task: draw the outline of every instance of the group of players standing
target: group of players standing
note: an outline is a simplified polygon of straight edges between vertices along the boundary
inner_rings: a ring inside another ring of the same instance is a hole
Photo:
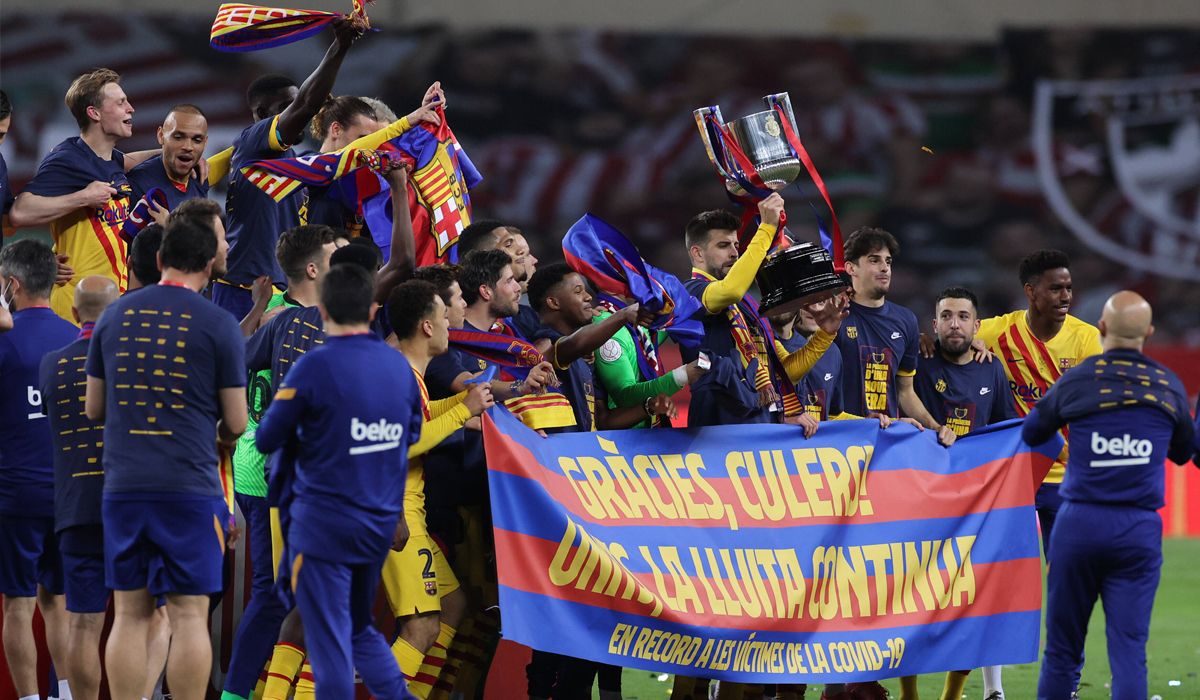
[[[1110,298],[1099,330],[1069,315],[1072,293],[1068,259],[1054,250],[1032,253],[1018,270],[1029,308],[981,321],[975,296],[965,288],[945,289],[933,309],[934,339],[923,343],[915,313],[886,299],[899,244],[886,230],[859,229],[844,244],[849,294],[762,320],[749,289],[776,236],[784,203],[776,194],[759,203],[761,225],[742,249],[737,218],[725,211],[702,212],[684,227],[692,274],[685,286],[703,305],[705,361],[685,350],[683,367],[663,368],[645,310],[594,303],[588,281],[562,262],[541,266],[519,229],[496,221],[475,221],[457,239],[458,264],[415,268],[404,167],[389,170],[394,220],[387,260],[345,209],[308,187],[275,202],[239,172],[247,162],[290,155],[308,127],[326,150],[375,147],[423,121],[436,123],[446,98],[435,83],[418,109],[398,120],[376,101],[329,96],[339,66],[360,31],[344,21],[319,67],[299,86],[280,76],[261,77],[247,91],[254,120],[226,154],[203,160],[208,128],[201,109],[187,104],[170,110],[158,132],[163,151],[122,154],[115,145],[132,134],[133,111],[113,71],[97,70],[77,78],[65,99],[82,132],[56,147],[15,201],[2,184],[11,224],[51,226],[56,248],[25,239],[0,251],[6,333],[0,336],[0,590],[4,595],[4,647],[20,700],[38,697],[32,620],[35,603],[42,613],[63,699],[95,700],[100,686],[100,636],[111,590],[115,618],[105,653],[109,690],[115,700],[150,698],[163,669],[174,698],[197,700],[205,693],[212,663],[207,620],[211,597],[224,591],[222,568],[235,501],[245,520],[253,568],[251,597],[235,638],[223,698],[353,697],[355,669],[376,698],[475,696],[499,629],[480,415],[496,402],[520,402],[553,388],[568,398],[575,424],[544,431],[662,427],[678,415],[672,395],[690,385],[689,426],[774,422],[795,423],[810,437],[824,420],[870,417],[913,424],[945,443],[992,422],[1027,415],[1026,437],[1043,441],[1066,423],[1100,417],[1086,439],[1073,429],[1066,448],[1038,493],[1037,508],[1051,569],[1049,638],[1040,697],[1067,697],[1077,680],[1088,613],[1101,593],[1108,611],[1115,688],[1145,688],[1145,641],[1161,557],[1147,513],[1162,505],[1161,460],[1187,461],[1193,448],[1193,429],[1179,380],[1139,352],[1151,328],[1149,305],[1130,292]],[[620,670],[536,652],[527,670],[530,697],[587,698],[598,675],[602,698],[620,697]],[[521,380],[495,380],[480,356],[449,342],[451,328],[517,342],[541,359]],[[1144,470],[1090,468],[1116,429],[1150,443]],[[155,186],[166,193],[169,206],[129,242],[120,232],[132,206]],[[372,624],[372,604],[381,578],[398,627],[391,649]],[[765,688],[723,683],[720,698],[801,697],[804,686]],[[878,698],[886,692],[874,682],[825,686],[824,699]],[[1128,556],[1098,563],[1089,548],[1116,538]],[[704,697],[706,681],[679,678],[671,697]],[[230,177],[227,211],[206,198],[209,183]],[[1003,698],[999,667],[983,671],[987,698]],[[943,697],[958,698],[967,673],[949,673]],[[907,678],[901,696],[916,698],[915,679]],[[1113,416],[1140,410],[1137,426]]]

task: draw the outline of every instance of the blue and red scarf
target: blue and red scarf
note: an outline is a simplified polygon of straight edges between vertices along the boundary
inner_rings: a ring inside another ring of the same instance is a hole
[[[365,27],[370,27],[363,0],[352,0],[353,9],[349,15],[332,12],[263,7],[241,3],[225,3],[220,6],[210,32],[210,45],[215,49],[228,52],[245,52],[265,49],[296,42],[320,32],[324,27],[341,18],[358,18]]]
[[[516,335],[508,323],[500,322],[494,327],[498,332],[469,329],[449,329],[450,346],[498,367],[498,379],[505,381],[523,381],[528,375],[530,370],[547,360],[536,347]],[[504,402],[505,406],[531,429],[570,427],[577,424],[571,404],[560,388],[547,386],[544,393],[515,397]]]

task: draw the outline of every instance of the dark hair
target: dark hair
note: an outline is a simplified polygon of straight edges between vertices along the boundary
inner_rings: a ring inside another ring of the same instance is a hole
[[[12,112],[12,105],[6,92],[0,89],[0,121],[10,116]]]
[[[57,271],[57,260],[52,249],[43,242],[33,239],[23,239],[0,248],[0,273],[19,280],[29,297],[41,299],[49,296],[55,282]]]
[[[936,299],[935,304],[945,299],[964,299],[970,301],[977,314],[979,309],[978,299],[974,293],[965,287],[957,286],[951,286],[944,289]]]
[[[76,78],[69,87],[65,96],[65,102],[68,109],[77,122],[80,129],[86,129],[90,122],[87,112],[88,107],[100,107],[102,102],[102,91],[105,85],[120,82],[121,76],[116,72],[106,68],[97,68]]]
[[[184,201],[169,214],[168,225],[180,220],[187,219],[202,224],[211,228],[213,217],[224,222],[224,212],[219,204],[212,200],[204,198],[193,198]]]
[[[451,285],[458,280],[461,269],[458,265],[450,264],[438,264],[423,267],[416,269],[413,275],[414,279],[426,281],[433,285],[445,304],[449,305],[451,301]]]
[[[206,115],[200,107],[196,105],[188,103],[182,103],[172,106],[168,113],[180,113],[197,115],[203,118],[207,119]]]
[[[900,250],[900,246],[896,238],[889,232],[884,229],[864,226],[854,231],[844,242],[844,260],[856,263],[863,256],[868,255],[881,248],[886,248],[893,257],[898,257]]]
[[[338,324],[365,324],[370,322],[370,309],[374,296],[374,284],[372,275],[359,265],[343,263],[332,266],[323,279],[320,288],[320,301],[331,319]]]
[[[1047,271],[1062,268],[1070,269],[1070,261],[1066,253],[1053,249],[1043,249],[1034,252],[1025,257],[1020,263],[1018,273],[1022,285],[1035,283],[1040,276]]]
[[[464,260],[473,251],[494,247],[494,243],[489,246],[486,242],[494,229],[506,227],[503,222],[493,219],[480,219],[473,222],[464,229],[457,240],[457,248],[459,260]]]
[[[292,87],[298,87],[297,83],[291,78],[281,74],[267,74],[256,79],[248,86],[246,94],[247,105],[253,110],[260,99],[273,94],[281,90]]]
[[[353,245],[354,241],[362,240],[362,237],[351,239],[351,245],[346,245],[334,251],[330,260],[330,265],[345,264],[355,265],[373,276],[378,269],[380,256],[377,248],[372,248],[362,245]]]
[[[303,277],[306,268],[321,252],[324,245],[334,242],[335,232],[332,228],[322,225],[306,225],[292,228],[283,232],[277,242],[275,254],[282,271],[289,280],[297,280]]]
[[[527,292],[530,303],[535,310],[542,311],[545,307],[545,302],[553,289],[561,283],[569,275],[576,272],[567,263],[557,262],[538,268],[528,283]]]
[[[190,217],[182,217],[169,222],[164,232],[160,252],[163,269],[171,268],[188,273],[203,272],[207,265],[215,259],[217,252],[217,240],[214,230],[208,222],[202,222]]]
[[[336,122],[346,127],[359,115],[372,120],[376,120],[376,113],[374,108],[359,97],[346,95],[335,97],[329,96],[309,124],[309,130],[314,139],[322,142],[326,137],[332,124]]]
[[[157,255],[161,247],[164,233],[164,228],[156,223],[151,223],[141,230],[135,237],[130,245],[129,260],[129,269],[143,286],[155,285],[161,278],[161,273],[158,267]]]
[[[482,285],[493,288],[497,285],[504,267],[512,265],[512,258],[505,252],[501,250],[490,249],[471,251],[463,261],[459,279],[460,285],[464,299],[469,306],[480,299],[479,289]]]
[[[422,280],[410,279],[395,287],[388,297],[386,305],[389,325],[399,339],[407,339],[412,337],[423,319],[431,313],[434,307],[434,299],[439,295],[433,284]]]
[[[685,244],[689,248],[695,245],[702,246],[707,244],[711,231],[721,229],[737,232],[740,227],[740,220],[733,214],[725,210],[711,210],[702,212],[694,216],[685,226]]]

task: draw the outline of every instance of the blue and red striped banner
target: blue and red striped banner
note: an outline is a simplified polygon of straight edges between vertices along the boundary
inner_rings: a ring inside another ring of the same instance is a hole
[[[1053,443],[1033,448],[1022,442],[1016,421],[961,438],[950,450],[937,445],[932,433],[901,424],[882,431],[874,420],[827,422],[807,441],[798,426],[740,425],[688,430],[633,430],[539,436],[498,406],[487,414],[485,436],[505,637],[537,649],[628,667],[741,682],[846,682],[1031,661],[1037,658],[1041,602],[1041,565],[1033,494],[1060,447]]]

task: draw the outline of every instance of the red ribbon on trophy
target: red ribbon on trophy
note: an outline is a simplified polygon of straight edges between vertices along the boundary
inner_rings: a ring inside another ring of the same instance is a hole
[[[832,221],[832,240],[829,246],[835,269],[840,273],[844,268],[844,259],[842,231],[826,185],[796,131],[789,98],[785,92],[764,97],[768,110],[724,124],[718,105],[695,110],[694,116],[709,158],[724,180],[731,199],[743,206],[743,228],[754,218],[757,203],[792,182],[799,173],[792,160],[797,161],[806,171],[828,206]],[[781,216],[780,235],[774,247],[780,249],[788,247],[782,233],[787,216]],[[754,158],[746,152],[747,147],[752,149]]]

